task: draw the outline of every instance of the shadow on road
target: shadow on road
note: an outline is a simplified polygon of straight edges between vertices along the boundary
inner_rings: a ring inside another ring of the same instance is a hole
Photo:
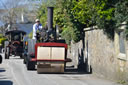
[[[5,75],[0,74],[0,81],[3,79],[8,79],[4,77],[6,76]],[[0,68],[0,73],[2,73],[6,71],[4,68]],[[0,85],[4,85],[2,84],[0,83]]]
[[[0,75],[0,85],[13,85],[13,82],[9,80],[4,80],[8,78],[5,77],[5,75]],[[7,71],[3,68],[0,68],[0,73],[3,72]]]
[[[86,72],[80,69],[72,68],[68,67],[65,69],[65,73],[63,74],[77,74],[75,75],[80,74],[91,74],[93,73]]]
[[[0,80],[0,85],[13,85],[13,82],[12,81],[4,80]]]
[[[6,70],[4,68],[0,68],[0,72],[5,72]]]
[[[71,75],[69,74],[73,75],[71,74],[76,75],[88,74],[92,74],[93,73],[86,72],[82,70],[78,69],[76,69],[73,67],[66,67],[65,72],[64,73],[54,72],[42,72],[39,74],[50,74],[54,75],[58,74],[62,75],[60,74],[66,74]]]

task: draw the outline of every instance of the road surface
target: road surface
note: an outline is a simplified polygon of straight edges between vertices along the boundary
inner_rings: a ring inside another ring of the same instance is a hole
[[[24,64],[23,65],[23,60],[21,59],[17,56],[18,57],[12,57],[8,60],[3,60],[3,62],[4,63],[0,64],[0,85],[119,85],[114,82],[102,79],[100,79],[96,77],[95,77],[91,74],[77,73],[69,72],[62,74],[37,74],[36,70],[32,71],[27,71],[27,70]]]

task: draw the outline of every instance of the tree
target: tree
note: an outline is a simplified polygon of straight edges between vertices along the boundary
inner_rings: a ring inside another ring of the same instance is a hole
[[[1,1],[2,4],[5,10],[7,10],[7,13],[4,17],[4,21],[10,23],[10,24],[15,23],[16,23],[16,19],[17,15],[16,8],[19,6],[20,0],[9,0],[4,3]]]
[[[60,26],[63,37],[67,40],[70,45],[70,41],[72,40],[75,42],[77,42],[83,38],[83,30],[84,28],[92,26],[97,25],[99,29],[103,29],[104,33],[111,39],[115,38],[114,37],[114,30],[118,28],[117,26],[124,21],[127,21],[128,19],[127,10],[128,1],[126,0],[56,0],[54,13],[54,17],[55,23],[56,23]],[[42,16],[41,13],[46,13],[46,11],[40,10],[40,18],[41,18],[44,20],[43,18],[46,16]],[[47,6],[45,6],[41,8],[45,8]]]
[[[24,0],[5,0],[7,1],[2,2],[4,1],[0,1],[4,8],[5,11],[6,9],[6,14],[2,17],[3,19],[2,20],[7,23],[11,25],[12,27],[12,24],[18,23],[22,22],[20,20],[21,18],[22,13],[24,15],[28,15],[26,14],[31,15],[35,13],[36,13],[35,10],[34,11],[35,7],[37,9],[34,5],[33,7],[33,3],[30,2],[32,1]],[[30,14],[30,7],[29,7],[30,5],[32,9],[31,10],[35,12],[31,12]]]
[[[120,24],[124,22],[125,21],[127,26],[125,30],[127,40],[128,38],[128,0],[123,0],[119,1],[115,6],[115,8],[114,17],[115,15],[114,19],[116,23],[116,27],[119,28]]]
[[[37,14],[38,12],[37,17],[38,18],[39,18],[42,24],[45,26],[45,25],[47,21],[47,7],[54,6],[55,4],[55,0],[42,0],[42,4],[39,8]]]

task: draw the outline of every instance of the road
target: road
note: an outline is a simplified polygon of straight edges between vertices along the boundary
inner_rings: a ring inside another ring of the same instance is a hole
[[[0,64],[0,85],[120,85],[108,80],[102,79],[98,79],[100,78],[95,77],[91,74],[80,73],[68,72],[67,72],[63,74],[37,74],[36,70],[32,71],[27,71],[27,70],[24,64],[23,65],[23,60],[21,59],[17,56],[18,57],[12,57],[8,60],[3,60],[2,64]]]

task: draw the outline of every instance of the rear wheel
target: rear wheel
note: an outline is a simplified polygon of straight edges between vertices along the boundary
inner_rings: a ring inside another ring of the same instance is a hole
[[[8,46],[5,50],[5,59],[9,59],[10,54],[9,53],[9,48]]]
[[[27,68],[27,70],[34,70],[35,68],[35,64],[32,62],[28,61],[26,64]]]
[[[7,41],[4,42],[4,47],[5,59],[8,59],[7,49],[9,44],[9,42]]]
[[[20,53],[20,58],[23,59],[23,55],[21,54]]]
[[[24,60],[23,58],[23,63],[26,64],[25,58]]]
[[[23,61],[24,64],[26,64],[26,56],[24,56]]]
[[[7,59],[7,55],[5,51],[5,59]]]

